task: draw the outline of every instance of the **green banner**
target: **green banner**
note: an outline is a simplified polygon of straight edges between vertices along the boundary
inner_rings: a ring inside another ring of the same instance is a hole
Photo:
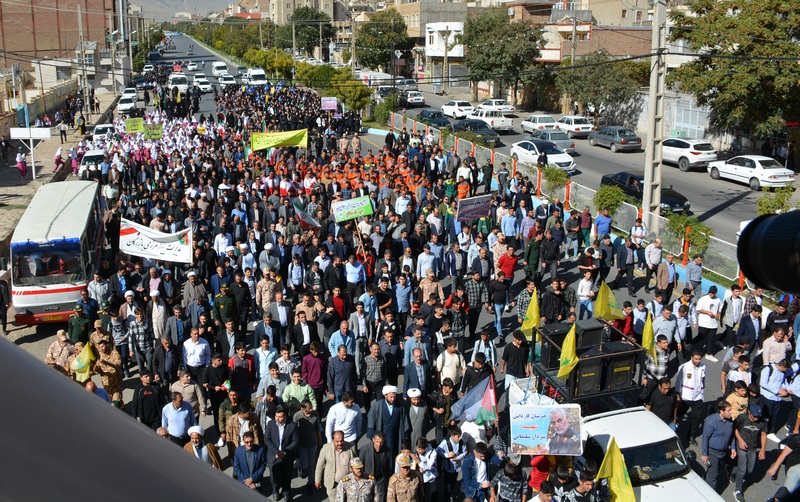
[[[163,135],[163,126],[160,124],[144,124],[144,139],[161,139]]]
[[[331,203],[331,210],[337,223],[340,222],[355,219],[364,216],[373,214],[373,208],[369,196],[364,196],[343,201]]]
[[[144,122],[143,118],[130,118],[125,120],[126,130],[127,133],[141,133],[145,132],[144,126]]]

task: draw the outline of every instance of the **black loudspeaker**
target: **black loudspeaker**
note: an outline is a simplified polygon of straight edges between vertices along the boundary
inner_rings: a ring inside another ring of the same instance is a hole
[[[540,329],[542,336],[542,342],[540,364],[549,370],[558,368],[560,364],[560,351],[564,340],[572,325],[565,323],[552,323],[544,325]]]
[[[627,389],[631,387],[635,368],[635,355],[631,354],[621,354],[614,356],[608,356],[608,366],[606,371],[605,384],[605,389],[610,391],[623,390]]]
[[[599,348],[602,342],[602,335],[604,327],[597,319],[592,318],[576,322],[577,347],[597,347]]]
[[[576,369],[571,376],[574,380],[573,381],[574,396],[581,396],[596,393],[600,391],[602,383],[603,365],[604,358],[596,348],[578,350],[577,352],[580,359]]]
[[[618,352],[622,352],[635,349],[634,345],[628,342],[620,340],[621,341],[608,341],[603,343],[602,348],[602,352],[606,354],[614,353]]]

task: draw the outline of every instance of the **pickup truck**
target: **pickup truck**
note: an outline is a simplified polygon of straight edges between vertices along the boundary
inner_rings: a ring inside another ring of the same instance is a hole
[[[501,111],[495,110],[475,109],[466,117],[469,119],[480,120],[484,122],[491,128],[496,131],[506,131],[510,132],[513,131],[513,120],[510,118],[506,118]]]

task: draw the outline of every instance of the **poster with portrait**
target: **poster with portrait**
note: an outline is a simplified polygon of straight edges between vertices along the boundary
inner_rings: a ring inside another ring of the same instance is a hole
[[[510,409],[511,425],[511,453],[523,455],[552,455],[575,456],[582,454],[581,429],[581,419],[580,406],[576,404],[564,404],[562,405],[511,405]]]

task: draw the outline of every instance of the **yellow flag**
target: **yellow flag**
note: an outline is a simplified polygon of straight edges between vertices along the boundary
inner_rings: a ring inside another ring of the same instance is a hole
[[[301,130],[274,132],[275,133],[257,132],[251,135],[251,147],[252,151],[258,151],[273,147],[286,146],[298,146],[307,147],[308,143],[308,129],[302,129]]]
[[[576,353],[576,328],[574,322],[562,345],[559,370],[557,376],[558,380],[566,380],[574,367],[578,364],[579,359]]]
[[[611,437],[605,456],[597,474],[598,479],[607,479],[611,493],[611,502],[636,502],[636,498],[624,458],[619,448],[616,443],[615,438]]]
[[[540,326],[540,313],[537,293],[537,289],[534,289],[521,326],[521,330],[528,341],[532,341],[533,337],[534,328]],[[540,337],[537,333],[537,342],[541,342]]]
[[[594,313],[594,317],[600,317],[607,320],[623,319],[624,315],[621,309],[614,294],[606,283],[602,282],[597,294],[596,299]]]
[[[70,366],[76,376],[76,380],[81,383],[88,381],[91,377],[91,373],[92,363],[95,358],[90,344],[85,344],[85,345],[80,353],[72,362]]]
[[[646,350],[647,353],[652,357],[654,361],[657,361],[656,347],[653,328],[653,322],[651,312],[648,311],[642,335],[642,345]]]

